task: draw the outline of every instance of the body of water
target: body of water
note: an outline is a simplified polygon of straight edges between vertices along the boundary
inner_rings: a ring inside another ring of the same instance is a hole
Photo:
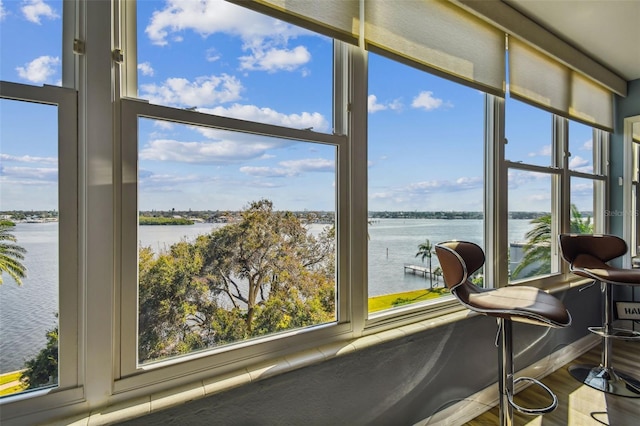
[[[34,357],[46,344],[46,332],[57,326],[58,298],[58,223],[18,223],[13,232],[21,246],[28,250],[24,261],[28,275],[18,287],[8,274],[3,274],[4,284],[0,286],[0,373],[21,369],[25,361]],[[423,277],[404,273],[404,264],[421,265],[421,259],[416,257],[418,246],[428,238],[432,244],[451,239],[465,240],[482,244],[483,237],[482,220],[410,219],[382,219],[373,221],[369,228],[368,254],[369,276],[369,296],[393,293],[429,287],[429,281]],[[140,246],[150,246],[154,251],[166,250],[174,243],[183,240],[192,241],[199,235],[207,233],[223,224],[198,223],[188,226],[141,226],[139,233]],[[531,228],[530,220],[510,220],[510,241],[522,241],[527,230]],[[320,232],[325,225],[312,225],[310,230],[315,233]],[[432,258],[433,268],[438,264],[435,253]],[[424,266],[429,266],[425,258]]]

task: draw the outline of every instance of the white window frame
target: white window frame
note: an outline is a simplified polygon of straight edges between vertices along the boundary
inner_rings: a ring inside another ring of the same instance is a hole
[[[607,199],[609,133],[592,127],[593,153],[593,173],[584,173],[569,169],[569,151],[568,144],[569,120],[556,114],[551,114],[552,126],[552,160],[550,166],[541,166],[523,163],[519,161],[511,161],[502,156],[501,167],[505,168],[503,174],[505,183],[502,188],[506,205],[508,196],[506,178],[509,169],[528,171],[549,175],[552,179],[551,190],[551,215],[557,219],[552,221],[552,235],[551,248],[552,270],[550,274],[517,280],[510,283],[515,285],[522,284],[535,286],[545,289],[549,289],[562,282],[576,278],[569,273],[567,265],[561,258],[557,238],[560,233],[570,231],[571,209],[571,193],[570,182],[572,177],[587,179],[594,181],[593,206],[594,215],[593,220],[595,232],[605,232],[608,224],[604,213]],[[507,280],[508,272],[505,268],[509,265],[500,264],[505,284]],[[503,250],[508,250],[508,243],[505,236],[503,240]],[[508,215],[504,215],[502,223],[507,223]],[[494,222],[494,226],[499,228],[499,222]],[[506,258],[506,251],[501,254]],[[503,115],[503,120],[509,119]],[[504,114],[504,109],[500,112]],[[506,228],[502,231],[507,232]]]
[[[629,253],[623,257],[623,267],[628,268],[632,268],[631,257],[639,255],[638,248],[640,244],[640,230],[638,226],[638,216],[640,209],[640,147],[638,143],[633,141],[633,132],[634,126],[640,126],[640,115],[623,118],[623,155],[624,159],[622,184],[623,196],[623,239],[629,242]]]
[[[116,210],[121,212],[116,222],[120,258],[115,260],[120,266],[119,286],[116,291],[119,302],[116,315],[120,322],[117,332],[119,356],[116,360],[114,391],[118,393],[177,379],[186,382],[239,369],[263,360],[327,343],[353,338],[355,334],[352,322],[353,298],[351,294],[349,242],[352,222],[349,179],[351,175],[353,144],[347,131],[351,123],[347,103],[353,94],[348,92],[348,81],[353,67],[349,59],[349,46],[334,39],[333,67],[334,71],[333,111],[334,134],[321,133],[200,113],[193,111],[151,104],[132,95],[137,92],[136,68],[137,64],[136,43],[127,38],[127,48],[124,65],[116,72],[115,80],[119,82],[120,136],[121,176],[117,178]],[[138,224],[137,188],[138,117],[166,120],[186,124],[334,146],[336,150],[336,234],[337,239],[336,306],[337,322],[281,333],[192,353],[140,366],[137,359],[138,309],[137,274],[138,244],[137,234]],[[129,34],[136,34],[136,19],[135,2],[126,2],[121,13],[124,23],[120,31]]]
[[[18,416],[30,412],[33,398],[40,398],[39,404],[45,407],[56,407],[65,403],[69,400],[79,400],[82,396],[82,391],[79,370],[81,339],[79,333],[80,303],[81,293],[79,285],[78,169],[77,90],[54,86],[34,86],[2,81],[0,85],[0,98],[22,102],[30,102],[57,106],[58,176],[58,240],[59,262],[58,289],[59,299],[58,316],[58,384],[54,387],[28,392],[23,392],[3,398],[0,402],[1,411],[9,410],[11,416]]]

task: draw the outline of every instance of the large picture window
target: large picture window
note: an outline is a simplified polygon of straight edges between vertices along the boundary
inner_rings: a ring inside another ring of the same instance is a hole
[[[483,245],[484,226],[483,197],[484,107],[485,97],[483,93],[375,54],[369,54],[368,135],[368,280],[369,309],[371,313],[439,299],[450,295],[444,284],[434,249],[434,244],[451,239],[467,240]],[[394,84],[388,84],[390,75],[394,76]]]
[[[272,338],[297,330],[326,332],[327,325],[338,325],[348,300],[340,278],[340,243],[342,239],[339,200],[344,194],[340,179],[348,161],[345,136],[333,135],[334,42],[328,38],[227,2],[215,1],[204,4],[152,2],[138,2],[137,96],[150,102],[123,101],[123,160],[133,166],[123,168],[123,183],[136,182],[123,192],[123,271],[127,278],[123,292],[123,319],[137,322],[136,332],[123,331],[124,347],[135,348],[135,358],[129,348],[124,360],[122,374],[159,364],[164,360],[205,351],[252,350],[239,344],[249,340],[266,346]],[[165,59],[165,51],[174,50],[196,66],[185,68]],[[199,25],[200,18],[214,12],[217,17]],[[183,20],[193,23],[179,28],[169,23]],[[188,44],[188,52],[179,47]]]
[[[337,150],[336,146],[174,124],[162,131],[167,122],[142,118],[139,122],[138,203],[138,262],[139,362],[143,363],[289,330],[336,321],[336,166]],[[167,144],[174,145],[181,154],[172,157]]]

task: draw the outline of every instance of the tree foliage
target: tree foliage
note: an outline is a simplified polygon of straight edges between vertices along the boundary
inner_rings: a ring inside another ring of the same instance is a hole
[[[22,285],[22,278],[26,278],[26,268],[22,262],[26,249],[16,244],[17,240],[14,235],[10,232],[15,225],[13,222],[4,220],[0,222],[0,284],[3,283],[2,273],[6,272],[13,278],[18,285]]]
[[[420,257],[423,263],[426,257],[428,259],[428,263],[430,286],[431,290],[433,287],[432,262],[433,246],[428,238],[424,243],[421,243],[418,247],[418,251],[414,257]]]
[[[512,279],[518,279],[538,275],[547,274],[551,272],[551,257],[552,231],[551,214],[547,214],[532,220],[533,227],[525,236],[527,239],[523,249],[524,255],[522,260],[512,272]],[[593,224],[590,216],[583,217],[581,213],[576,206],[572,204],[571,209],[570,232],[575,233],[593,233]],[[526,276],[521,276],[526,269]]]
[[[335,231],[331,227],[314,237],[296,216],[289,212],[274,211],[272,202],[266,199],[251,203],[242,213],[240,220],[199,237],[192,243],[182,241],[173,245],[167,253],[155,254],[148,248],[140,248],[139,256],[139,357],[142,362],[286,330],[313,325],[335,320]]]
[[[35,357],[25,362],[25,368],[19,380],[25,385],[27,389],[33,389],[56,384],[58,380],[58,327],[47,331],[47,342],[46,347],[39,352]]]

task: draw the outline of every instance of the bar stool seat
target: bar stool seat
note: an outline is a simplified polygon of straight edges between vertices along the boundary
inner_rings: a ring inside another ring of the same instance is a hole
[[[445,283],[451,292],[464,306],[473,311],[496,318],[498,323],[499,351],[499,359],[500,425],[513,425],[513,409],[525,414],[536,415],[547,413],[555,409],[558,402],[556,395],[545,385],[536,379],[525,377],[514,379],[513,368],[512,333],[512,322],[515,321],[556,328],[569,326],[571,322],[571,316],[559,299],[537,288],[521,286],[516,286],[486,289],[478,287],[471,282],[471,276],[483,266],[485,259],[483,250],[474,243],[462,241],[448,241],[436,244],[435,250],[441,266]],[[540,386],[553,400],[547,407],[535,408],[527,408],[517,405],[513,400],[514,385],[520,381],[527,381]]]
[[[579,381],[591,387],[610,394],[634,398],[640,398],[640,381],[627,373],[615,369],[612,365],[612,339],[635,340],[640,340],[640,333],[630,330],[614,328],[613,323],[612,285],[627,285],[636,286],[640,285],[640,269],[617,268],[606,263],[625,254],[628,250],[626,242],[622,239],[614,235],[600,234],[560,234],[559,241],[562,257],[569,263],[570,271],[576,275],[592,279],[596,282],[600,282],[603,295],[603,301],[602,326],[587,328],[592,332],[602,337],[603,341],[602,360],[600,366],[590,365],[573,365],[569,367],[570,374]]]

